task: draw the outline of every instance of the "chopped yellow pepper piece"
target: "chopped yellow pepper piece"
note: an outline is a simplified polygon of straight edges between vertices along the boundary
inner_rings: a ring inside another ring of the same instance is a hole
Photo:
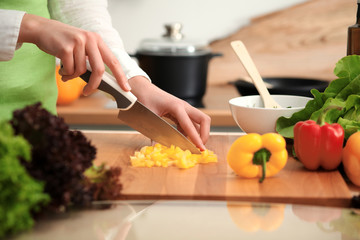
[[[214,152],[206,149],[199,154],[193,154],[188,150],[183,150],[173,145],[172,144],[169,148],[158,143],[153,146],[145,146],[140,149],[140,151],[136,151],[133,156],[130,157],[131,165],[134,167],[151,167],[155,166],[160,167],[176,166],[176,167],[185,169],[193,167],[199,163],[209,163],[218,161],[217,156]]]

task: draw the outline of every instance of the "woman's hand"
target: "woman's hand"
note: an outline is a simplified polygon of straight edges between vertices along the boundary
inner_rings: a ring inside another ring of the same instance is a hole
[[[35,15],[25,14],[22,21],[19,34],[18,43],[28,42],[36,44],[41,50],[58,58],[62,61],[63,67],[60,72],[64,81],[77,77],[86,72],[86,59],[88,59],[92,69],[92,73],[89,82],[84,88],[83,93],[87,95],[96,90],[100,84],[101,78],[105,70],[104,62],[112,72],[117,81],[123,90],[130,91],[130,86],[122,70],[119,62],[106,45],[98,34],[70,26],[57,21],[44,18]]]
[[[132,92],[136,95],[139,101],[160,116],[167,117],[177,124],[178,130],[186,136],[188,136],[195,145],[202,150],[206,149],[204,145],[207,141],[209,136],[211,120],[209,116],[204,113],[186,102],[158,88],[147,79],[141,76],[137,76],[130,79],[129,82],[132,88]]]

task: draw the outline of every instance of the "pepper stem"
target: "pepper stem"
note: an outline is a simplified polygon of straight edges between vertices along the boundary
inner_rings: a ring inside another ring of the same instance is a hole
[[[259,180],[259,181],[261,184],[264,180],[266,176],[266,161],[267,163],[266,159],[262,159],[262,176]]]
[[[253,159],[253,164],[257,165],[261,165],[262,167],[262,175],[258,182],[262,183],[263,182],[266,176],[266,165],[267,161],[269,161],[271,155],[270,151],[264,148],[263,148],[255,152]]]
[[[325,118],[326,120],[327,112],[334,109],[340,111],[344,108],[337,106],[329,106],[325,108],[320,114],[316,120],[316,123],[321,126],[325,124],[326,123]]]

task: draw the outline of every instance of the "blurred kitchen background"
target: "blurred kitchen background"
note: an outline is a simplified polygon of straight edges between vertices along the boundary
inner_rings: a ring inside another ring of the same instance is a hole
[[[266,77],[277,76],[317,78],[330,81],[334,79],[333,70],[336,62],[346,54],[346,43],[347,27],[355,23],[356,9],[356,0],[254,0],[250,1],[240,0],[221,0],[215,1],[197,0],[109,0],[109,10],[112,17],[114,27],[120,32],[126,49],[130,53],[135,53],[140,41],[147,38],[159,38],[165,33],[164,24],[174,22],[179,22],[183,24],[183,33],[186,38],[206,41],[214,52],[221,52],[225,56],[212,59],[209,66],[208,84],[223,84],[246,75],[246,74],[229,45],[230,41],[240,39],[246,44],[261,74]]]
[[[313,86],[308,79],[319,79],[322,86],[337,78],[333,73],[336,62],[346,55],[347,41],[347,28],[356,22],[357,0],[200,0],[109,0],[108,8],[112,17],[113,25],[119,32],[122,38],[127,52],[136,55],[141,41],[147,39],[160,39],[165,32],[164,24],[178,22],[183,25],[182,33],[188,41],[204,41],[206,46],[210,47],[212,53],[221,53],[222,55],[207,60],[203,58],[198,61],[200,67],[192,62],[191,54],[180,70],[176,61],[169,58],[160,60],[151,55],[146,62],[151,62],[148,73],[156,70],[164,81],[176,91],[175,95],[202,109],[212,120],[212,131],[239,131],[230,111],[228,101],[243,94],[235,83],[243,83],[244,78],[250,86],[252,91],[256,91],[242,65],[230,46],[231,41],[242,39],[263,78],[287,79],[269,89],[272,94],[291,94],[288,89],[309,93]],[[96,93],[87,98],[81,98],[71,104],[58,106],[58,114],[66,120],[73,128],[106,129],[122,129],[123,127],[116,117],[117,111],[115,102],[100,93]],[[201,61],[206,63],[207,73],[205,85],[203,79],[204,66]],[[302,81],[300,87],[295,78],[305,78],[306,84]],[[180,74],[187,71],[195,80]],[[280,93],[271,92],[276,90],[283,91]],[[171,63],[171,67],[162,67]],[[157,77],[152,77],[154,84]]]
[[[211,1],[207,0],[108,0],[109,4],[109,10],[115,27],[120,33],[125,43],[126,49],[131,52],[135,51],[141,39],[146,38],[159,38],[164,32],[164,23],[181,22],[184,26],[184,34],[188,37],[202,40],[211,41],[228,36],[233,33],[241,27],[247,25],[252,18],[275,11],[286,8],[295,4],[305,2],[305,0],[250,0],[215,0]]]

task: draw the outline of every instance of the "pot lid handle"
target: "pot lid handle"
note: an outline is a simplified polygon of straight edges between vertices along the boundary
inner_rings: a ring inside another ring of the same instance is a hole
[[[178,23],[177,22],[173,23],[165,24],[166,33],[162,36],[173,40],[180,40],[185,36],[181,33],[182,27],[183,27],[181,23]]]

